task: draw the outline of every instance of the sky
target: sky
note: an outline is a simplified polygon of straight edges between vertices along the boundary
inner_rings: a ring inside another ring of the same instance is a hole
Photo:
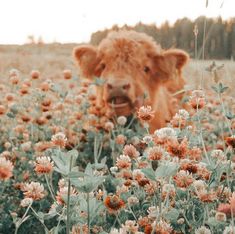
[[[201,15],[205,15],[209,17],[216,17],[220,15],[223,19],[227,19],[231,17],[235,17],[235,0],[208,0],[208,6],[206,9],[206,0],[0,0],[0,44],[21,44],[26,43],[29,35],[33,35],[36,39],[41,36],[45,42],[49,43],[55,41],[65,43],[74,42],[79,43],[84,42],[88,42],[92,33],[96,31],[111,27],[115,24],[121,26],[125,24],[130,25],[134,25],[139,22],[148,24],[153,23],[160,25],[167,20],[173,24],[177,19],[185,17],[194,19]]]

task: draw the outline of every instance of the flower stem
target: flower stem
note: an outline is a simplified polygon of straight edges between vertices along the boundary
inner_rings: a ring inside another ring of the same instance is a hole
[[[129,204],[128,207],[135,220],[138,221],[138,220],[133,211],[131,207],[130,206]]]
[[[27,208],[23,216],[19,222],[19,223],[20,224],[16,223],[16,228],[14,234],[17,234],[18,232],[18,230],[21,225],[24,221],[23,221],[25,218],[32,204],[30,204]]]
[[[207,152],[203,138],[202,131],[201,123],[200,118],[200,113],[198,108],[198,104],[197,103],[197,108],[196,112],[198,124],[198,126],[197,126],[199,130],[200,134],[199,138],[201,142],[205,156],[207,160],[208,164],[210,164],[210,160],[208,155]]]
[[[71,186],[71,182],[69,177],[68,179],[68,186],[67,201],[67,212],[66,227],[66,234],[70,234],[70,214],[69,216],[70,210],[70,200]],[[73,156],[71,155],[69,167],[69,173],[71,170],[72,166]]]
[[[87,194],[87,215],[88,213],[87,219],[88,233],[89,234],[90,234],[90,210],[89,195],[89,191]]]
[[[48,179],[47,175],[45,173],[45,177],[48,188],[52,197],[54,201],[56,201],[55,196],[52,190],[49,182]]]
[[[94,160],[95,164],[99,163],[97,161],[98,147],[97,143],[98,145],[97,141],[97,137],[95,134],[94,145]]]
[[[49,232],[49,231],[45,224],[44,225],[44,221],[43,223],[40,218],[39,217],[39,216],[36,211],[31,207],[33,206],[30,206],[31,211],[32,210],[36,217],[40,222],[43,226],[46,234],[50,233]]]
[[[5,187],[5,186],[4,182],[0,182],[0,196],[1,198],[4,193]]]
[[[204,20],[203,31],[203,36],[202,51],[202,61],[206,60],[205,59],[205,52],[206,36],[206,31],[207,21],[206,16]],[[204,76],[204,71],[202,68],[202,74],[200,82],[200,88],[203,88]]]
[[[203,226],[205,223],[207,219],[208,221],[209,215],[209,213],[208,206],[206,203],[204,211]]]
[[[221,104],[222,110],[225,120],[226,123],[230,133],[230,135],[233,135],[233,133],[231,129],[231,125],[229,121],[226,116],[226,113],[223,100],[221,96],[221,93],[218,93],[219,100]]]

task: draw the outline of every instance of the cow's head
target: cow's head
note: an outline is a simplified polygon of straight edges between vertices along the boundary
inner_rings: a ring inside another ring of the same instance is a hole
[[[74,49],[74,57],[78,64],[80,71],[80,75],[87,78],[92,79],[96,77],[102,78],[105,82],[99,93],[103,102],[108,106],[114,109],[117,115],[128,115],[138,106],[143,104],[143,100],[145,96],[149,97],[150,105],[155,99],[155,93],[160,86],[165,85],[169,85],[169,81],[173,81],[179,79],[182,67],[185,65],[188,59],[188,54],[181,50],[173,49],[163,51],[161,47],[154,42],[152,38],[142,33],[138,33],[133,31],[121,31],[119,32],[112,32],[96,47],[89,45],[83,45],[79,46]]]

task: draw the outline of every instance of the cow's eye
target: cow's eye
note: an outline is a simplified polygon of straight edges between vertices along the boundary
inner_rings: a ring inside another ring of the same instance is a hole
[[[106,66],[105,63],[101,63],[100,66],[100,70],[104,70]]]
[[[102,63],[98,64],[95,70],[95,75],[99,77],[105,68],[106,67],[105,63]]]
[[[147,66],[144,67],[144,72],[147,73],[150,71],[150,68]]]

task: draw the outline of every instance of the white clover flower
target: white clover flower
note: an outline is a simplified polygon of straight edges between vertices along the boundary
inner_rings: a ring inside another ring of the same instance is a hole
[[[139,144],[140,140],[137,136],[135,136],[131,138],[131,142],[134,146],[135,145]]]
[[[15,69],[11,69],[9,72],[9,76],[11,77],[16,76],[18,77],[20,73],[19,70]]]
[[[201,180],[195,180],[192,185],[193,185],[193,186],[197,192],[198,192],[202,191],[206,189],[206,185],[205,181]]]
[[[23,199],[20,204],[22,207],[27,207],[33,203],[33,199],[31,198],[27,198],[27,197]]]
[[[153,139],[151,135],[147,135],[143,137],[143,139],[144,143],[149,144],[151,142],[152,142]]]
[[[234,227],[230,225],[231,226],[228,226],[224,229],[223,234],[234,234],[235,232],[235,227]]]
[[[195,230],[195,234],[211,234],[211,231],[207,228],[204,226],[201,227]]]
[[[193,90],[192,93],[191,97],[196,98],[204,98],[205,96],[204,92],[202,91],[204,90]]]
[[[25,183],[22,189],[25,197],[28,198],[32,198],[34,200],[38,200],[42,199],[45,195],[44,186],[38,182],[32,182],[28,183]]]
[[[21,144],[21,147],[24,152],[30,151],[32,144],[32,142],[30,141],[26,142],[25,142]]]
[[[129,156],[125,155],[121,155],[117,158],[116,162],[116,166],[120,169],[122,169],[126,168],[126,169],[131,167],[131,158]]]
[[[163,230],[167,233],[171,233],[173,229],[170,224],[165,221],[161,219],[157,224],[156,221],[152,224],[152,227],[157,227],[157,229]],[[157,233],[159,233],[158,230]]]
[[[111,122],[109,121],[105,123],[105,129],[109,130],[110,131],[114,129],[114,124]]]
[[[152,207],[149,207],[147,211],[148,212],[148,216],[151,220],[151,218],[155,218],[160,214],[159,207],[154,206],[150,206]]]
[[[217,150],[213,150],[211,153],[211,157],[217,159],[218,160],[222,160],[220,161],[225,160],[225,155],[223,151],[219,149],[215,149]]]
[[[139,201],[139,199],[138,198],[134,196],[130,196],[127,200],[129,205],[134,205],[138,203]]]
[[[158,137],[162,139],[176,139],[177,135],[174,129],[169,127],[165,127],[155,131],[154,134]]]
[[[115,166],[110,168],[111,173],[116,173],[118,171],[118,167]]]
[[[162,192],[168,193],[175,192],[175,186],[172,184],[164,184],[162,188]]]
[[[36,157],[35,167],[35,171],[39,174],[47,174],[52,172],[53,171],[54,163],[55,162],[51,161],[50,157],[46,156],[42,156],[37,158]]]
[[[128,232],[126,233],[137,233],[138,231],[138,229],[139,225],[135,222],[137,221],[131,220],[126,220],[125,225],[122,224],[123,231],[124,230]]]
[[[113,228],[112,228],[110,232],[110,234],[119,234],[121,233],[117,230],[119,229]]]
[[[215,219],[218,221],[226,222],[226,214],[222,212],[218,212],[218,210],[215,215]]]
[[[67,143],[67,138],[63,132],[59,132],[59,133],[54,134],[51,139],[52,143],[56,146],[65,147],[66,141]]]
[[[124,126],[126,124],[127,120],[128,119],[124,116],[119,116],[117,119],[117,123],[122,126]]]
[[[145,176],[143,172],[139,169],[134,169],[133,171],[133,175],[134,179],[136,177],[143,177],[144,179]]]
[[[127,155],[122,154],[122,155],[119,156],[118,160],[122,160],[127,162],[131,162],[131,160],[129,156]]]
[[[189,115],[188,111],[187,111],[184,109],[180,109],[178,112],[179,116],[184,119],[188,119],[190,115]]]

